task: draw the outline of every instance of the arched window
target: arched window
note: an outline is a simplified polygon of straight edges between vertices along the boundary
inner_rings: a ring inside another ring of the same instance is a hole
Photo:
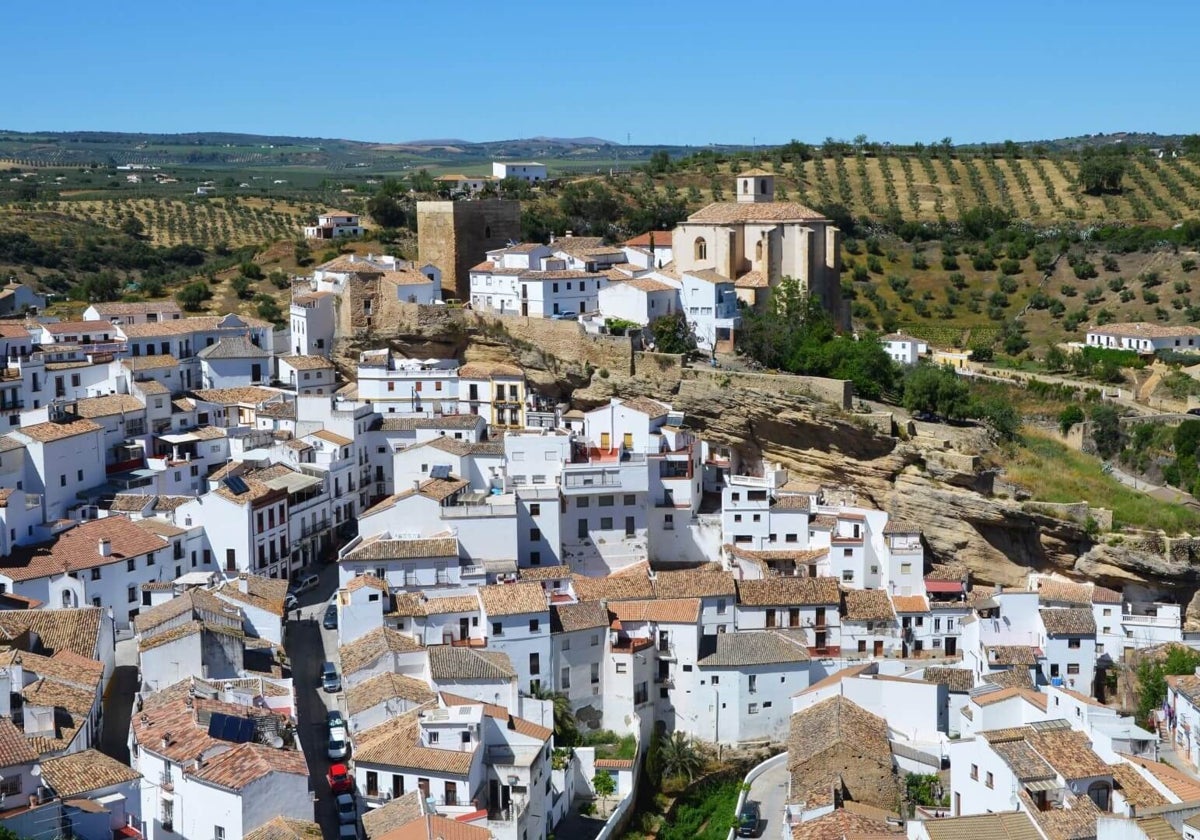
[[[707,247],[706,240],[699,236],[694,243],[694,259],[699,260],[703,260],[707,258]]]
[[[1109,786],[1106,782],[1098,781],[1091,784],[1088,789],[1088,796],[1101,811],[1106,812],[1110,811],[1110,790]]]
[[[743,194],[750,194],[750,181],[751,180],[747,179],[742,181],[743,189]]]
[[[755,249],[755,258],[756,262],[761,262],[763,258],[763,243],[761,239],[756,242]]]
[[[72,594],[70,590],[64,590],[62,593],[62,604],[63,608],[71,608],[74,606]]]

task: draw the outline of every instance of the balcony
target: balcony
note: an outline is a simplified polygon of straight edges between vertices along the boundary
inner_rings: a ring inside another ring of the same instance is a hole
[[[331,528],[331,522],[328,520],[323,520],[316,523],[306,522],[302,523],[300,534],[301,539],[318,535],[327,531]]]
[[[676,660],[675,644],[669,642],[665,643],[660,641],[656,646],[659,660]]]
[[[635,654],[654,645],[653,641],[648,638],[625,638],[619,640],[611,645],[611,652],[615,654]]]
[[[619,489],[622,485],[621,474],[617,471],[601,471],[577,474],[565,473],[563,477],[563,487],[570,489],[579,489],[595,487],[614,487]]]
[[[487,646],[487,638],[463,638],[461,639],[455,639],[450,642],[451,647],[483,648]]]
[[[440,507],[440,515],[444,519],[517,516],[517,506],[513,504],[495,504],[482,503],[478,504],[462,504]]]
[[[1142,615],[1129,613],[1124,613],[1121,617],[1122,624],[1141,626],[1166,627],[1178,629],[1182,625],[1179,616]]]

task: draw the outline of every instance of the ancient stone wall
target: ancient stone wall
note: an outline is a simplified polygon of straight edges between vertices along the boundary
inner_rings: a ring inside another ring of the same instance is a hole
[[[852,403],[853,387],[850,381],[807,376],[753,373],[695,368],[688,368],[683,371],[683,379],[705,381],[725,387],[731,385],[742,388],[775,392],[808,395],[848,410]]]

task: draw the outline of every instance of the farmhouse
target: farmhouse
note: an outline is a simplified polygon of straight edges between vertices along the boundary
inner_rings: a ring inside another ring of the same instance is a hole
[[[1160,350],[1172,350],[1192,352],[1200,349],[1200,329],[1188,326],[1171,326],[1140,322],[1133,322],[1092,327],[1086,334],[1086,346],[1123,350],[1130,350],[1143,354],[1152,354]]]

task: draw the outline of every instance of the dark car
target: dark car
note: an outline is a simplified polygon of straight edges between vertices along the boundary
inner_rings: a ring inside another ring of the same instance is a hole
[[[332,630],[338,628],[338,616],[337,609],[335,604],[330,603],[325,610],[323,618],[323,628]]]
[[[737,836],[742,837],[756,837],[759,831],[761,821],[760,812],[760,807],[758,803],[747,801],[743,806],[738,818]]]
[[[345,728],[346,724],[343,716],[340,710],[335,709],[327,711],[327,727],[331,729],[340,727]]]

